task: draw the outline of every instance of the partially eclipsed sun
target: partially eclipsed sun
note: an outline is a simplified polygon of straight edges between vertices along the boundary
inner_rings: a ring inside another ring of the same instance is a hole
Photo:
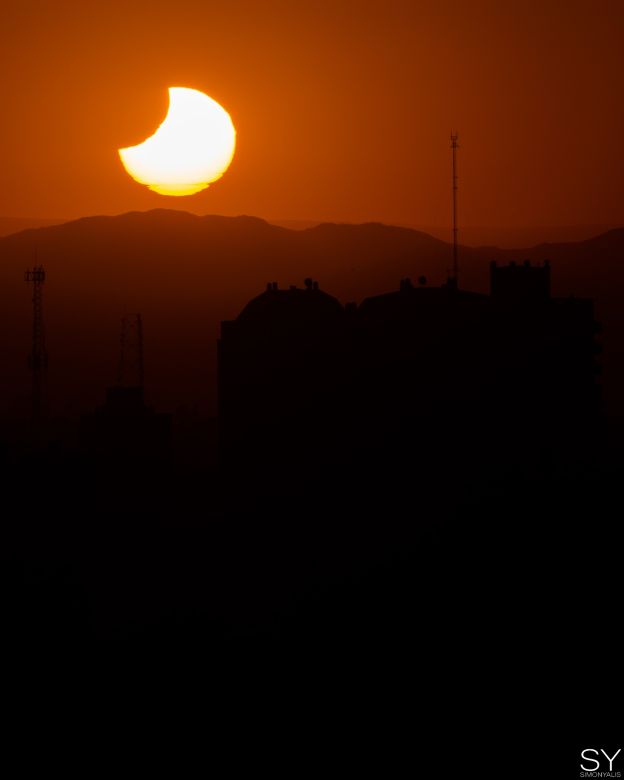
[[[234,154],[236,139],[236,132],[229,114],[215,101],[202,92],[187,88],[174,87],[169,89],[170,104],[166,118],[153,135],[141,144],[118,150],[126,171],[138,182],[163,195],[176,196],[191,195],[202,190],[221,177],[230,164]]]

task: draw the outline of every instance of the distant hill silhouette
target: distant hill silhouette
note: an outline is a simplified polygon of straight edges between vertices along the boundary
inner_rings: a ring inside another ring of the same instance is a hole
[[[375,223],[356,225],[323,224],[304,230],[289,230],[253,217],[197,216],[181,211],[157,210],[109,217],[90,217],[58,225],[29,230],[0,238],[0,346],[5,379],[0,390],[0,414],[13,413],[23,407],[28,391],[27,359],[31,324],[30,295],[22,272],[34,263],[34,252],[47,271],[44,306],[50,364],[48,383],[53,411],[62,414],[87,410],[102,402],[104,391],[114,377],[118,350],[119,320],[123,312],[142,312],[145,332],[146,391],[150,402],[164,410],[197,405],[208,414],[215,411],[216,343],[219,321],[234,318],[246,302],[273,280],[286,287],[312,275],[323,288],[344,302],[396,289],[401,278],[425,276],[432,285],[444,282],[451,259],[450,245],[423,232]],[[621,412],[624,384],[623,374],[624,314],[621,265],[624,254],[624,229],[617,229],[583,242],[539,245],[525,251],[462,247],[460,259],[460,287],[477,291],[487,290],[489,261],[551,260],[554,295],[575,295],[595,298],[597,316],[604,326],[604,377],[610,410]]]
[[[460,238],[463,243],[469,246],[495,246],[499,248],[516,249],[530,247],[543,243],[569,243],[587,240],[620,226],[616,224],[608,223],[595,225],[565,225],[561,226],[553,225],[519,227],[462,225],[460,231]],[[451,231],[450,226],[444,227],[413,224],[404,226],[422,230],[442,240],[451,240]]]
[[[516,227],[479,225],[461,226],[460,237],[463,244],[474,247],[493,246],[500,248],[515,249],[530,247],[543,243],[564,243],[583,241],[604,233],[620,226],[615,224],[596,224],[592,225],[555,225]],[[424,232],[443,241],[451,240],[451,226],[422,225],[415,223],[388,223],[397,226]],[[299,219],[267,219],[272,224],[295,230],[303,230],[321,224],[323,220]]]
[[[61,224],[67,220],[54,219],[20,218],[6,217],[0,217],[0,237],[19,232],[24,230]]]

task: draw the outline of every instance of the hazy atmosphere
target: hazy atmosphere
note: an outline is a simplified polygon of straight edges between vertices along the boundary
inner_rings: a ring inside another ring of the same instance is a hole
[[[624,0],[2,0],[0,19],[1,158],[0,223],[0,608],[5,694],[15,688],[7,719],[27,735],[30,751],[49,757],[28,720],[64,730],[53,746],[71,760],[87,745],[90,768],[130,741],[148,775],[145,757],[184,738],[172,777],[186,777],[181,763],[195,743],[210,774],[221,739],[213,719],[232,741],[227,767],[241,754],[259,767],[284,762],[294,780],[328,747],[321,776],[366,762],[366,777],[454,780],[476,766],[479,778],[508,778],[520,767],[527,780],[623,775],[622,735],[594,728],[623,668],[616,621],[622,607],[624,443],[624,88]],[[554,706],[557,676],[575,696],[570,730]],[[569,745],[556,744],[553,727],[565,723]],[[61,716],[67,703],[89,737]],[[374,772],[368,752],[383,751],[383,770]],[[559,763],[551,772],[538,755],[541,748]],[[535,733],[542,712],[549,731]]]
[[[292,3],[236,0],[227,3],[134,1],[43,2],[7,0],[0,30],[0,80],[4,109],[0,132],[5,185],[0,196],[0,217],[60,219],[162,207],[164,198],[139,186],[124,173],[116,149],[138,143],[152,133],[167,113],[167,87],[181,85],[205,91],[228,110],[238,131],[237,153],[226,178],[189,200],[182,207],[195,213],[250,214],[273,220],[381,221],[442,230],[449,226],[449,133],[460,132],[460,220],[463,227],[600,226],[569,237],[574,240],[623,223],[621,139],[624,114],[621,96],[623,18],[619,1],[590,2],[485,2],[413,1]],[[524,238],[498,232],[489,237],[508,245],[527,243]],[[535,239],[566,237],[553,230],[535,234]]]

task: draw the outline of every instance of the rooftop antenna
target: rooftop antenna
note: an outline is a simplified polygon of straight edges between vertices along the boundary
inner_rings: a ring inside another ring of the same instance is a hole
[[[143,334],[141,313],[123,315],[121,324],[120,351],[117,378],[119,387],[138,387],[143,388],[144,380],[143,353]]]
[[[47,367],[47,353],[45,347],[43,316],[43,285],[45,281],[45,272],[43,266],[36,264],[36,251],[34,268],[25,271],[25,281],[33,286],[33,295],[32,299],[33,309],[33,325],[31,350],[28,363],[32,376],[32,414],[34,420],[38,420],[42,417],[44,386],[43,378]]]
[[[457,287],[459,270],[458,265],[458,236],[457,213],[457,192],[458,188],[457,179],[457,165],[458,133],[451,133],[452,165],[452,207],[453,211],[452,215],[453,229],[453,261],[451,278],[454,282],[454,286]]]

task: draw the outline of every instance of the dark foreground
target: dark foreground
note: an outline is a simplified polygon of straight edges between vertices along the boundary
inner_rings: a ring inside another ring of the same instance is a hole
[[[305,697],[331,680],[354,685],[361,696],[379,686],[399,696],[450,688],[500,689],[510,696],[525,684],[555,685],[565,663],[574,669],[572,685],[609,669],[619,654],[614,632],[621,601],[621,458],[610,442],[582,462],[490,463],[485,472],[474,462],[453,479],[399,462],[321,471],[288,481],[236,477],[214,468],[144,474],[100,469],[77,452],[55,448],[5,458],[3,469],[2,579],[4,652],[13,680],[81,678],[86,686],[120,679],[158,680],[157,689],[222,691],[263,684]]]

